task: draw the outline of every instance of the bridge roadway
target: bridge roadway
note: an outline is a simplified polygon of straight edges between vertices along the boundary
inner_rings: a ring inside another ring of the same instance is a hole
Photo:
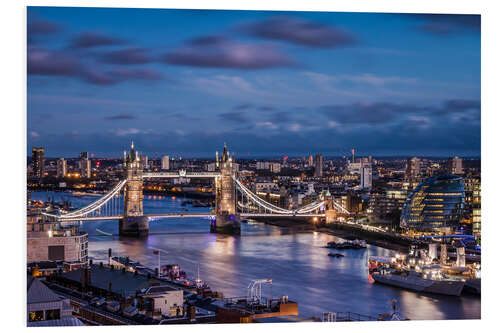
[[[218,172],[192,172],[188,173],[183,170],[178,171],[180,172],[145,172],[142,174],[142,178],[198,178],[214,178],[219,177],[222,175]]]
[[[181,213],[147,214],[143,215],[151,219],[152,218],[210,218],[210,217],[214,218],[217,216],[214,214],[209,212],[203,213],[191,213]],[[259,217],[325,217],[325,214],[271,214],[249,213],[241,213],[240,217],[244,218]],[[115,215],[113,216],[104,216],[82,217],[61,218],[59,221],[63,223],[66,222],[89,221],[117,220],[123,218],[123,215]]]

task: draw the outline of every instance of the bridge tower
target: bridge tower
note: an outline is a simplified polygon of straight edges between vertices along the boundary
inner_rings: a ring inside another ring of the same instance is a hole
[[[143,215],[143,182],[142,175],[143,171],[142,164],[132,141],[128,157],[125,151],[124,153],[124,162],[123,160],[124,175],[127,180],[127,182],[124,188],[124,210],[123,217],[119,222],[119,232],[120,236],[143,236],[148,234],[149,224],[148,218]]]
[[[332,197],[326,197],[325,204],[325,222],[328,224],[336,222],[338,215],[336,210],[333,204],[333,200]]]
[[[220,171],[221,176],[215,178],[216,198],[216,219],[211,224],[211,232],[235,234],[240,234],[240,221],[239,216],[236,212],[236,191],[233,179],[235,175],[235,167],[233,164],[233,159],[229,154],[226,144],[224,144],[224,148],[220,161],[217,153],[216,157],[216,166]]]

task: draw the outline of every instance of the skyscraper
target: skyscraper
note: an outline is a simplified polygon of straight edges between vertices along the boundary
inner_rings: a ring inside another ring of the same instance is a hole
[[[89,153],[87,152],[80,152],[79,157],[79,159],[84,159],[84,158],[88,159],[89,157]]]
[[[455,158],[450,158],[447,160],[446,167],[448,173],[451,174],[463,174],[462,161],[462,159],[458,157],[453,157]]]
[[[44,155],[44,148],[42,147],[33,147],[32,150],[32,164],[34,177],[39,178],[43,178],[44,176],[44,162],[45,164]]]
[[[370,188],[372,187],[372,170],[371,165],[365,164],[364,163],[360,169],[360,187],[361,189]]]
[[[66,176],[67,170],[67,162],[64,158],[60,158],[57,162],[57,176],[58,178],[62,178]]]
[[[169,161],[169,156],[163,156],[162,158],[161,165],[161,169],[164,170],[169,170],[169,165],[170,167],[169,163],[170,159]]]
[[[322,177],[323,175],[323,158],[322,154],[318,154],[315,156],[314,165],[314,177]]]
[[[148,160],[148,156],[144,155],[141,155],[140,157],[141,163],[143,167],[143,168],[148,169],[149,167]]]
[[[412,157],[414,158],[410,158],[407,160],[406,177],[408,179],[414,179],[418,177],[420,173],[421,166],[421,162],[420,158],[416,157]]]
[[[79,166],[81,177],[86,178],[90,178],[91,176],[91,160],[87,158],[81,158],[79,162]]]

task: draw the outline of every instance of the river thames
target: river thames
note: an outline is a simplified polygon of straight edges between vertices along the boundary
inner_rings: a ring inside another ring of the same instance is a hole
[[[397,299],[404,317],[414,320],[445,319],[479,319],[481,314],[481,300],[479,296],[466,295],[457,297],[418,293],[378,284],[373,284],[369,281],[367,260],[369,256],[389,256],[396,252],[368,244],[367,250],[351,250],[341,251],[346,257],[334,258],[327,256],[329,249],[324,248],[327,242],[339,239],[333,236],[316,232],[296,233],[286,229],[255,222],[241,223],[241,236],[218,235],[209,233],[209,219],[177,218],[150,220],[150,234],[146,239],[118,238],[118,221],[85,222],[80,228],[89,234],[89,257],[96,261],[106,260],[108,248],[112,249],[113,255],[127,256],[147,266],[156,267],[159,257],[153,253],[153,248],[162,249],[161,264],[178,264],[192,278],[196,277],[198,265],[201,278],[209,283],[213,290],[222,292],[224,297],[245,296],[248,283],[254,279],[273,278],[272,286],[263,286],[263,297],[286,295],[299,303],[299,317],[321,317],[323,312],[353,312],[373,316],[390,311],[390,299]],[[181,212],[185,208],[180,204],[186,199],[144,195],[144,212],[148,214],[159,212]],[[96,196],[75,196],[70,193],[56,193],[54,195],[56,201],[70,200],[74,207],[80,207],[96,200]],[[31,197],[35,200],[47,200],[48,195],[52,196],[53,192],[32,192]],[[187,206],[190,211],[204,212],[208,208],[194,208]],[[109,236],[102,235],[96,229],[113,234]]]

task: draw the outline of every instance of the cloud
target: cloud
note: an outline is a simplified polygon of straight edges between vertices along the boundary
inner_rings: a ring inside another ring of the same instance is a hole
[[[72,39],[70,47],[75,48],[88,48],[102,46],[117,45],[122,43],[123,41],[120,39],[105,35],[101,33],[95,32],[83,32]]]
[[[106,63],[113,64],[129,65],[132,64],[143,64],[152,62],[154,60],[153,56],[149,54],[149,50],[142,48],[128,48],[123,50],[112,51],[105,54],[101,57],[101,60]]]
[[[162,74],[154,70],[145,68],[133,69],[116,68],[106,71],[95,69],[86,69],[82,76],[87,82],[98,85],[112,85],[123,82],[128,81],[157,81],[163,78]]]
[[[157,81],[165,78],[161,73],[151,69],[145,68],[115,68],[104,70],[94,65],[82,64],[75,56],[59,51],[54,51],[32,46],[28,48],[27,57],[27,71],[28,75],[61,76],[72,77],[84,80],[86,82],[98,85],[111,85],[127,81]]]
[[[147,135],[153,134],[155,132],[151,129],[143,130],[135,128],[129,128],[127,129],[113,129],[109,130],[109,132],[117,136],[121,136],[138,135],[142,134]]]
[[[48,21],[40,20],[34,20],[30,22],[29,21],[27,27],[27,31],[28,39],[30,36],[37,35],[51,35],[57,33],[61,31],[61,26],[57,23]]]
[[[447,111],[448,112],[463,111],[470,110],[476,110],[480,111],[481,107],[481,102],[477,100],[476,100],[475,100],[453,99],[455,100],[449,100],[444,103],[443,109]]]
[[[243,103],[245,104],[240,104],[235,106],[234,108],[233,106],[233,110],[245,110],[250,108],[254,106],[253,105],[249,103]]]
[[[315,22],[302,20],[290,17],[273,17],[246,25],[242,30],[253,36],[267,39],[278,40],[309,47],[326,48],[345,47],[356,43],[356,39],[353,34],[340,28]]]
[[[118,114],[116,115],[104,117],[105,120],[133,120],[138,118],[134,115],[130,114]]]
[[[283,54],[278,51],[273,45],[267,44],[257,44],[237,41],[223,37],[217,36],[204,36],[192,40],[183,46],[163,56],[162,60],[166,63],[173,65],[178,65],[200,67],[247,69],[260,69],[293,66],[293,61]]]
[[[40,137],[39,133],[35,131],[30,131],[29,134],[31,138],[36,138]]]
[[[230,112],[219,114],[218,117],[223,120],[236,123],[240,123],[245,122],[248,120],[246,116],[245,112],[241,111],[232,111],[234,112]]]
[[[336,124],[356,126],[361,125],[387,125],[395,123],[408,124],[415,128],[428,128],[434,123],[448,123],[443,119],[437,119],[440,117],[452,117],[447,119],[457,122],[467,120],[471,121],[480,119],[480,102],[473,100],[446,100],[439,106],[424,106],[413,104],[400,104],[388,102],[368,103],[355,103],[348,105],[328,105],[320,108],[320,112]]]
[[[467,32],[480,32],[481,28],[481,15],[461,14],[406,14],[413,18],[423,21],[423,23],[417,26],[417,29],[421,31],[432,35],[443,36],[453,35],[455,34]]]
[[[27,70],[28,74],[35,75],[65,76],[72,76],[77,75],[80,66],[79,62],[75,57],[59,52],[37,47],[28,47],[27,58]]]
[[[350,82],[358,84],[363,84],[380,87],[391,84],[413,84],[418,83],[418,79],[414,78],[408,78],[397,76],[378,76],[372,73],[352,74],[329,75],[315,72],[304,72],[303,75],[304,75],[314,82],[321,85],[336,83],[341,82]]]
[[[272,106],[261,106],[257,109],[260,111],[272,111],[276,110],[276,108]]]

